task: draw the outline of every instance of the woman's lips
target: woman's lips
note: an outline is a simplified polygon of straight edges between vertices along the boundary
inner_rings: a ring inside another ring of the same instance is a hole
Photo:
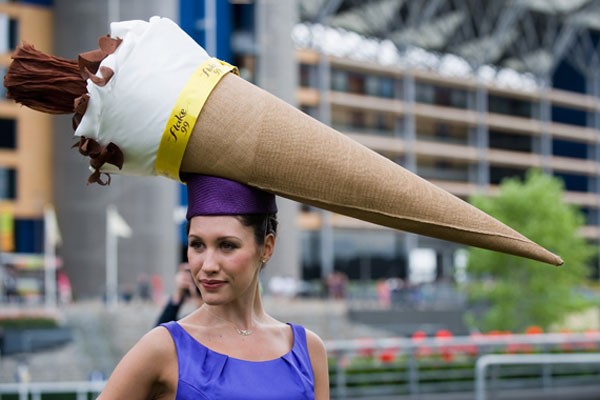
[[[219,288],[225,284],[227,282],[220,280],[201,280],[200,282],[203,287],[208,290],[215,290]]]

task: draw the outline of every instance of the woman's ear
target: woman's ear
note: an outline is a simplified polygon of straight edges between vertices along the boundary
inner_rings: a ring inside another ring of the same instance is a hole
[[[274,234],[270,233],[266,235],[263,247],[263,253],[262,258],[263,262],[266,262],[271,258],[274,251],[276,238]]]

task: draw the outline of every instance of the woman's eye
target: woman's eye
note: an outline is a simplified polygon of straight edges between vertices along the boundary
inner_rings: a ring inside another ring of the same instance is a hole
[[[199,241],[194,240],[190,242],[189,243],[188,247],[195,249],[199,249],[203,247],[203,243]]]
[[[222,248],[226,250],[232,250],[238,247],[233,243],[229,242],[222,242],[221,245]]]

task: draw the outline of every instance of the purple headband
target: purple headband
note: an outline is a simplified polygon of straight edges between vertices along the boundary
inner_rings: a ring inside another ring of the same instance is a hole
[[[196,174],[191,174],[184,177],[187,183],[188,203],[188,208],[186,217],[189,221],[193,216],[204,215],[229,215],[252,214],[273,214],[277,212],[277,207],[274,195],[252,187],[233,181],[227,179],[204,175]]]

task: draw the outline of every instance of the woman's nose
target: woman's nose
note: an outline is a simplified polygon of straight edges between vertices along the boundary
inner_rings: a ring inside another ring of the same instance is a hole
[[[212,251],[206,251],[203,258],[202,263],[201,270],[205,272],[206,273],[214,272],[218,271],[219,267],[219,264],[217,259]]]

